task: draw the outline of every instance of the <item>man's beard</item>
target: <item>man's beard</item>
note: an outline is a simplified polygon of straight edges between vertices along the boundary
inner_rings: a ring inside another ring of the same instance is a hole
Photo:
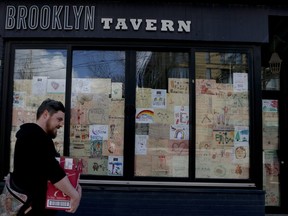
[[[50,125],[50,120],[48,120],[47,123],[47,133],[52,139],[56,138],[57,134],[57,128],[52,128],[51,123]]]
[[[56,138],[57,134],[57,130],[55,131],[52,130],[48,132],[48,134],[52,139]]]

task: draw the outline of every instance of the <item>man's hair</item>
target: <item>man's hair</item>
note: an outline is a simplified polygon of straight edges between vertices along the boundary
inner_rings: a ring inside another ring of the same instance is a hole
[[[49,98],[45,100],[44,100],[39,107],[37,111],[36,118],[37,119],[41,118],[40,117],[46,109],[48,111],[50,115],[52,115],[57,112],[59,111],[63,111],[61,112],[65,113],[65,108],[61,101],[57,101]]]

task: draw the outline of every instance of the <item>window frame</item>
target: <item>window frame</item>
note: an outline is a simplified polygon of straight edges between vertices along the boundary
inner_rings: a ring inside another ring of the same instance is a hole
[[[199,186],[222,187],[231,187],[262,188],[262,180],[257,176],[262,176],[262,172],[258,170],[262,165],[262,159],[261,150],[257,144],[259,141],[259,133],[250,138],[250,158],[258,158],[250,161],[250,178],[246,180],[228,179],[195,179],[195,161],[192,159],[195,154],[195,138],[195,132],[194,128],[195,122],[195,85],[195,52],[204,51],[230,52],[239,51],[246,52],[248,56],[249,72],[248,72],[250,123],[251,127],[250,134],[255,133],[261,124],[261,117],[255,113],[261,113],[258,108],[260,103],[259,100],[261,83],[260,64],[258,60],[260,55],[259,46],[245,46],[237,44],[233,45],[214,45],[178,43],[169,43],[165,42],[157,43],[146,42],[132,43],[121,42],[117,43],[105,42],[101,41],[97,42],[61,41],[56,42],[38,41],[8,41],[5,47],[5,64],[3,80],[3,92],[8,92],[8,94],[2,94],[3,106],[7,109],[2,111],[1,117],[7,129],[12,127],[12,119],[8,119],[10,115],[5,115],[6,112],[12,113],[13,83],[13,74],[8,72],[14,71],[13,65],[15,53],[15,49],[35,49],[67,49],[67,65],[65,106],[70,108],[71,92],[71,84],[67,80],[71,80],[72,64],[72,52],[75,50],[96,50],[100,49],[105,50],[123,50],[126,52],[125,101],[125,131],[129,130],[135,135],[135,126],[130,122],[134,122],[135,106],[135,82],[127,85],[128,81],[132,79],[136,80],[134,71],[136,71],[136,51],[181,51],[190,53],[189,62],[189,70],[191,75],[189,76],[190,112],[190,126],[190,133],[189,178],[148,178],[134,177],[134,167],[130,164],[134,164],[134,149],[124,150],[124,173],[123,177],[113,177],[89,176],[84,175],[80,178],[82,183],[93,184],[100,184],[125,185],[129,184],[138,185],[169,186]],[[10,149],[10,133],[3,126],[0,134],[5,134],[1,139],[1,143],[5,143],[1,150],[3,157],[4,164],[1,168],[1,176],[8,172],[9,168],[9,162]],[[70,110],[65,119],[64,146],[64,155],[69,155],[69,128]],[[125,145],[123,149],[127,149],[127,143],[130,145],[134,144],[134,138],[129,137],[125,133],[124,138]]]

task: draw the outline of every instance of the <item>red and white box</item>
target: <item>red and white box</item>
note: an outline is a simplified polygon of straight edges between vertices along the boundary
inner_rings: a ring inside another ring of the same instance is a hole
[[[65,194],[60,190],[55,187],[49,180],[48,183],[48,187],[46,197],[46,208],[48,209],[61,210],[66,210],[71,208],[70,197]],[[78,160],[74,158],[71,158],[62,156],[58,158],[57,159],[64,170],[70,181],[72,185],[76,188],[79,182],[80,176],[82,172],[82,168],[83,164],[81,159]]]

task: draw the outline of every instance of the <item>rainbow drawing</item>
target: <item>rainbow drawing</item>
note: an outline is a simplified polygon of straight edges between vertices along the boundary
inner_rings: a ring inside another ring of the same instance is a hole
[[[187,125],[178,125],[174,124],[176,125],[170,125],[170,139],[173,140],[188,140],[189,138],[189,126]]]
[[[154,111],[153,109],[149,109],[137,108],[136,110],[136,114],[135,118],[137,123],[152,123],[154,122],[153,117],[154,119]]]

